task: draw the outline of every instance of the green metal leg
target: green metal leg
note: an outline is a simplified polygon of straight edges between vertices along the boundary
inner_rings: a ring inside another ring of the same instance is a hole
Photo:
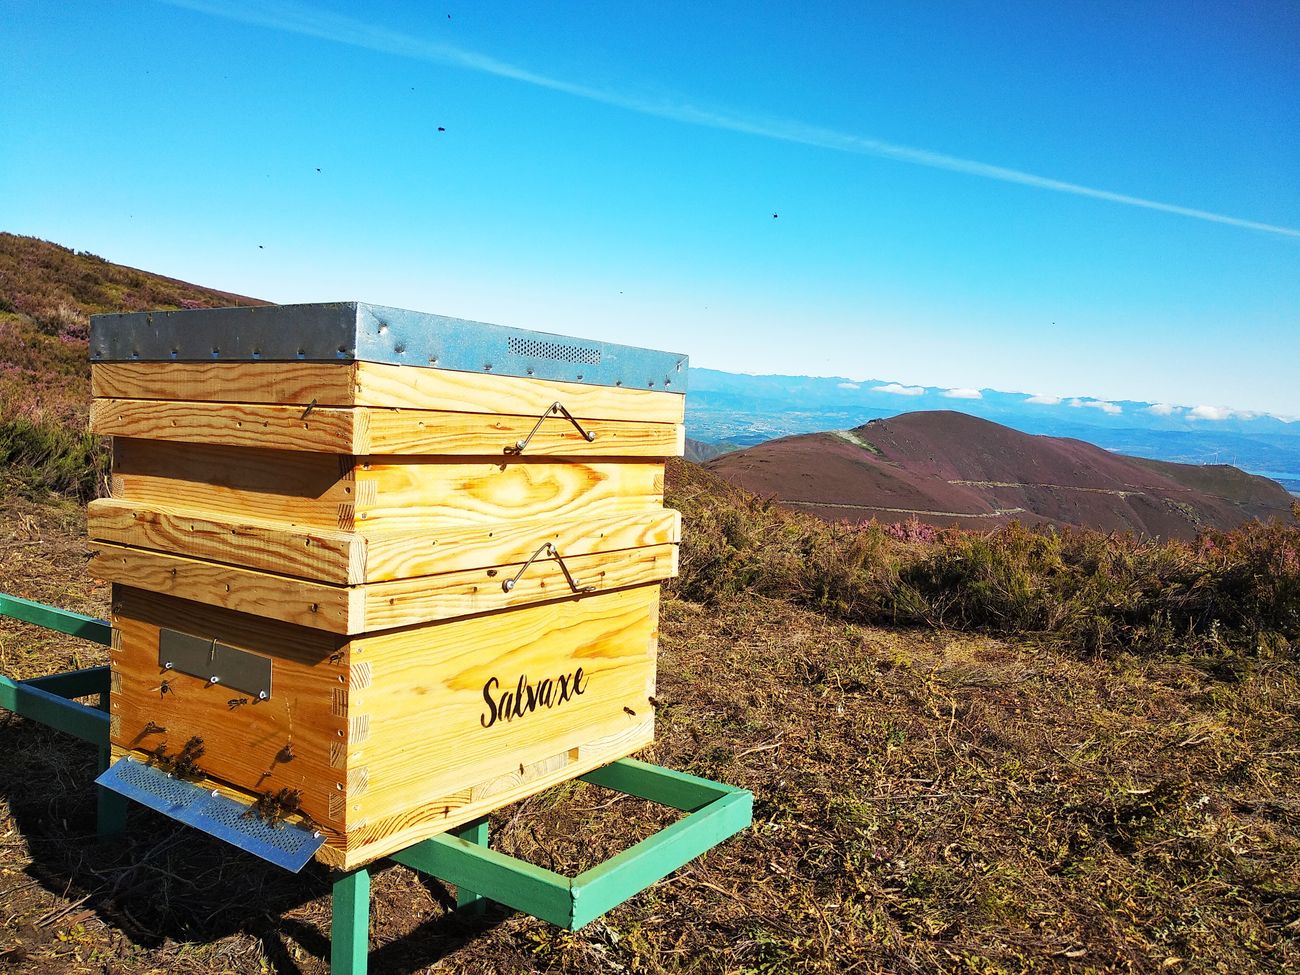
[[[363,867],[354,871],[336,875],[333,885],[332,899],[331,946],[331,975],[366,975],[368,964],[368,953],[370,906],[370,876],[368,868]]]
[[[450,831],[458,838],[485,848],[489,846],[489,822],[487,816]],[[457,885],[457,909],[475,916],[483,915],[488,900],[478,893],[468,889],[462,885]]]
[[[105,771],[111,760],[109,745],[109,667],[97,667],[16,682],[0,674],[0,707],[79,738],[97,746],[99,771]],[[101,838],[111,836],[123,830],[129,800],[110,790],[99,787],[97,791],[97,833]],[[99,708],[86,707],[71,698],[99,695]],[[0,596],[0,615],[4,615],[5,600],[11,598]]]
[[[113,790],[102,787],[97,787],[97,834],[100,839],[107,839],[121,832],[125,826],[129,800]],[[102,773],[111,765],[111,749],[106,741],[98,745],[98,771]],[[99,708],[108,713],[110,696],[108,691],[101,691],[99,701]]]
[[[125,827],[129,800],[115,791],[102,787],[97,787],[97,834],[100,839],[108,839],[120,833]],[[100,771],[107,770],[109,762],[107,750],[101,750]]]

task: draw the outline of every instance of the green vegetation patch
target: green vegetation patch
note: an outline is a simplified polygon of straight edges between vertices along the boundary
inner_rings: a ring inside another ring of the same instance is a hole
[[[200,287],[107,262],[102,258],[29,237],[0,233],[0,467],[6,471],[6,488],[37,494],[53,491],[72,495],[84,501],[103,492],[108,464],[106,444],[89,434],[90,376],[87,341],[92,313],[189,308],[259,303],[246,298]]]
[[[742,593],[771,596],[855,622],[934,627],[1003,635],[1031,635],[1083,653],[1191,654],[1215,658],[1289,656],[1300,642],[1300,515],[1290,524],[1252,522],[1234,531],[1206,531],[1194,542],[1162,541],[1085,530],[1035,531],[1014,522],[988,532],[917,530],[877,524],[828,523],[753,496],[689,465],[672,465],[669,504],[682,510],[685,523],[680,575],[672,587],[682,598],[717,604]]]

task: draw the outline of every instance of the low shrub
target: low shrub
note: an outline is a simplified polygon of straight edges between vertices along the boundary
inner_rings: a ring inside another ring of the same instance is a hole
[[[103,493],[110,467],[110,456],[106,440],[87,432],[76,432],[58,424],[34,422],[24,417],[0,420],[0,468],[4,468],[10,484],[29,493],[55,492],[74,496],[84,502]]]
[[[1300,642],[1300,516],[1293,525],[1251,522],[1231,532],[1205,532],[1194,542],[1165,541],[1085,530],[1034,530],[1014,522],[984,533],[950,529],[922,532],[902,526],[828,523],[750,495],[690,464],[670,466],[669,504],[682,510],[685,523],[680,576],[672,585],[680,597],[708,604],[745,592],[783,599],[855,622],[933,626],[1003,635],[1035,635],[1091,653],[1113,652],[1269,655],[1293,651]]]

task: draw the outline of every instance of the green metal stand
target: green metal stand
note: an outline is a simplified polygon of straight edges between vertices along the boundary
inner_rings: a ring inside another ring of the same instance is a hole
[[[489,823],[486,816],[450,831],[459,839],[486,849],[489,844]],[[462,884],[457,886],[457,909],[477,916],[482,915],[486,907],[487,899],[479,893]]]
[[[457,909],[478,913],[491,900],[571,930],[581,928],[741,830],[752,822],[752,795],[747,791],[631,759],[624,759],[579,777],[585,782],[686,812],[684,817],[600,865],[571,878],[489,849],[488,819],[480,819],[392,854],[390,860],[457,886]],[[100,667],[20,681],[0,676],[0,707],[98,745],[101,770],[109,764],[109,668]],[[331,969],[334,975],[365,975],[367,970],[370,910],[370,869],[366,867],[335,875],[332,886]],[[106,644],[112,640],[108,622],[0,594],[0,614]],[[101,837],[123,828],[128,801],[112,791],[99,789],[98,822]],[[98,695],[99,707],[89,707],[72,699]]]
[[[370,875],[368,866],[353,871],[336,875],[332,886],[331,957],[331,973],[357,973],[363,975],[367,971],[370,909]]]
[[[585,781],[687,812],[685,817],[602,864],[571,878],[527,863],[450,834],[438,835],[390,856],[393,861],[471,890],[483,897],[574,931],[584,926],[749,825],[752,819],[752,795],[747,791],[626,758],[579,778]]]
[[[109,702],[110,684],[109,667],[103,666],[18,681],[0,675],[0,707],[98,746],[98,772],[107,769],[111,760],[109,742]],[[0,593],[0,616],[7,616],[104,645],[111,645],[111,625],[106,621]],[[124,829],[128,800],[103,787],[97,789],[97,833],[102,838],[110,837]],[[94,708],[78,703],[74,698],[98,697],[98,707]]]
[[[457,886],[457,908],[480,912],[488,899],[573,931],[583,927],[749,825],[752,820],[752,795],[747,791],[626,758],[581,777],[584,781],[684,811],[688,815],[602,864],[571,878],[489,849],[486,819],[480,820],[416,844],[389,857],[393,861]],[[333,975],[367,975],[369,915],[369,868],[336,875],[333,886],[331,963]]]

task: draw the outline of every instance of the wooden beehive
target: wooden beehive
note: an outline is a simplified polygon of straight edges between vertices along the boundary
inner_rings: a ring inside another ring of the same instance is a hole
[[[171,764],[179,759],[207,784],[244,801],[293,806],[327,838],[317,857],[341,868],[355,867],[641,748],[652,741],[659,584],[676,573],[680,517],[663,506],[663,461],[682,452],[686,358],[355,303],[96,316],[92,329],[93,431],[114,437],[111,498],[90,504],[91,572],[113,582],[111,734],[115,755]]]

